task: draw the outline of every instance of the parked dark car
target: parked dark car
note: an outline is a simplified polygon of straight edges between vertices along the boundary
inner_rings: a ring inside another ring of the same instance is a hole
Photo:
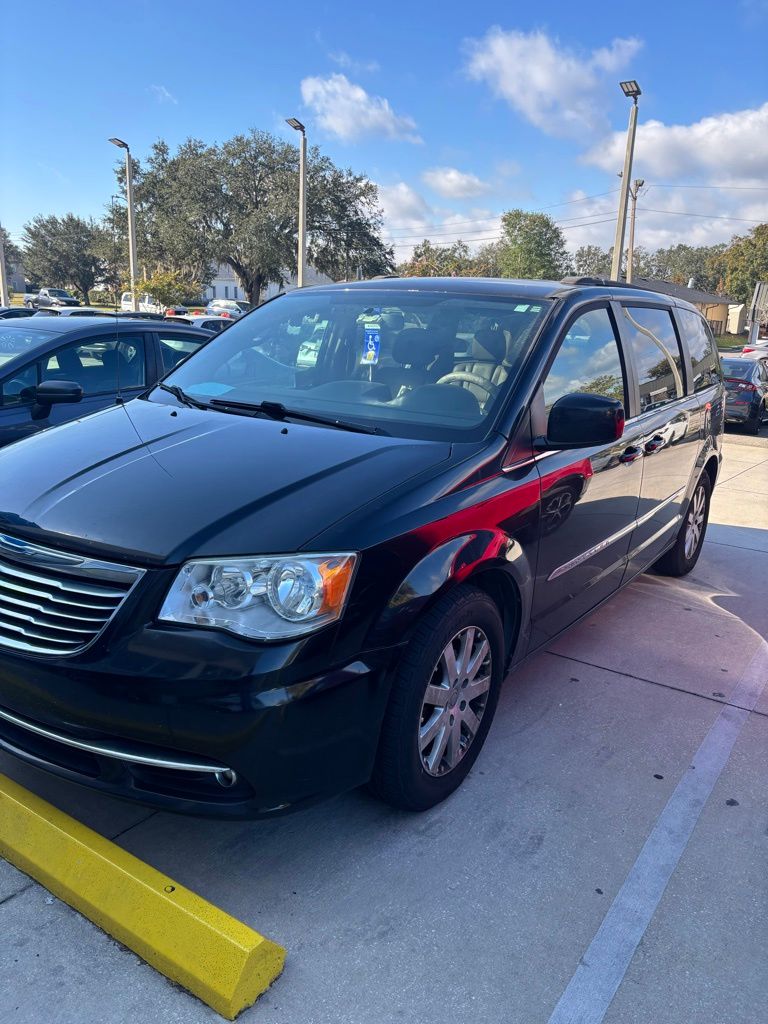
[[[23,319],[35,315],[35,310],[31,308],[21,306],[0,306],[0,320]]]
[[[721,458],[725,393],[713,334],[694,306],[664,295],[586,278],[560,283],[409,278],[294,290],[239,319],[142,397],[0,451],[0,746],[31,763],[103,791],[178,811],[232,817],[271,815],[364,783],[396,807],[425,810],[460,785],[486,740],[504,679],[525,659],[649,567],[677,577],[690,571],[699,556]],[[322,335],[311,365],[296,362],[307,325]]]
[[[125,400],[135,397],[211,337],[211,333],[184,326],[111,317],[34,317],[24,320],[0,323],[0,447],[43,430],[114,404],[118,394]]]
[[[768,418],[768,360],[748,358],[724,357],[722,362],[726,391],[726,422],[743,426],[752,434],[758,434],[762,425]]]
[[[25,294],[24,304],[29,308],[41,309],[49,307],[79,306],[80,302],[77,299],[64,289],[58,288],[41,288],[38,293]]]

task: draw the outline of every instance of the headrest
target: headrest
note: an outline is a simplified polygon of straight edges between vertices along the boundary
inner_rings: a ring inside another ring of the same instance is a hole
[[[394,342],[392,350],[392,356],[394,360],[402,365],[407,365],[420,369],[424,369],[432,363],[441,348],[441,341],[440,337],[427,330],[420,328],[407,328],[400,332]]]
[[[481,412],[478,400],[470,391],[460,385],[440,384],[428,384],[409,391],[392,403],[403,408],[421,412],[449,416],[458,416],[464,418],[479,419]]]
[[[405,322],[405,318],[403,313],[399,311],[386,311],[381,314],[380,319],[381,325],[392,331],[399,331],[403,329]]]
[[[506,357],[507,345],[505,333],[500,329],[483,328],[477,331],[472,342],[472,354],[480,359],[491,359],[501,364]]]

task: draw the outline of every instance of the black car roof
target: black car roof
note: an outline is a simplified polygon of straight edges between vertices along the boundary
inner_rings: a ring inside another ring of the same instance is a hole
[[[119,332],[140,329],[155,330],[160,321],[148,321],[138,318],[107,316],[70,317],[54,315],[36,318],[24,318],[22,323],[9,322],[3,326],[3,330],[10,329],[41,331],[59,336],[77,332],[86,335],[90,333],[103,333],[105,328]],[[195,336],[199,336],[199,329],[193,329],[181,324],[172,324],[175,330],[187,330]]]
[[[659,292],[620,282],[594,278],[567,278],[562,281],[463,277],[382,277],[367,280],[326,285],[319,285],[306,290],[317,292],[400,289],[484,296],[495,296],[526,297],[534,299],[560,299],[581,294],[585,298],[640,299],[669,307],[675,306],[695,310],[695,306],[681,299]]]

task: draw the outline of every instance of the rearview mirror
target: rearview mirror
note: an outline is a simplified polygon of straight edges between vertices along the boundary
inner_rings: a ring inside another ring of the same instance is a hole
[[[549,413],[546,439],[542,447],[557,449],[573,449],[613,443],[621,438],[624,430],[625,414],[623,404],[618,400],[595,394],[578,392],[565,395],[554,404]]]

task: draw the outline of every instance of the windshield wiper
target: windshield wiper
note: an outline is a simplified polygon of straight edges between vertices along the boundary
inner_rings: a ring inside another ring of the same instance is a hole
[[[194,398],[183,391],[180,387],[159,382],[158,387],[174,396],[181,403],[190,407],[201,409],[208,409],[209,405]]]
[[[383,435],[389,436],[388,432],[377,426],[370,426],[315,414],[301,410],[288,408],[283,403],[266,401],[259,403],[240,402],[213,398],[209,406],[223,410],[227,409],[247,414],[262,414],[272,419],[280,421],[290,418],[352,432]]]

